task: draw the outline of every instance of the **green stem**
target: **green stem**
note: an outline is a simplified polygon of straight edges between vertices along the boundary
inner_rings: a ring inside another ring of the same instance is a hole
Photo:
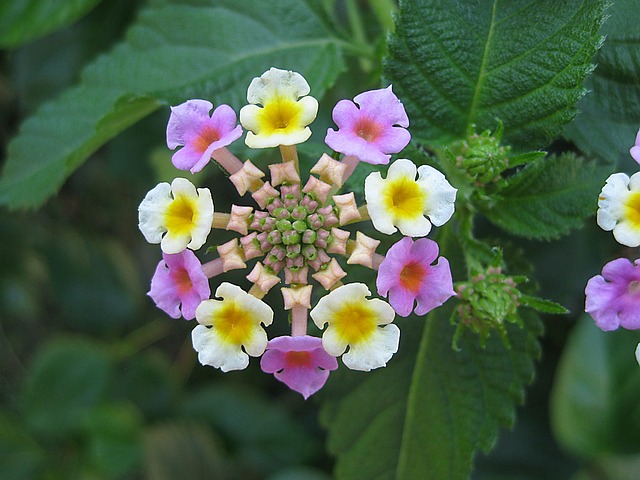
[[[395,32],[395,23],[393,19],[393,14],[397,12],[397,5],[395,0],[369,0],[369,3],[372,10],[383,30],[390,32]]]
[[[352,35],[355,44],[362,45],[368,45],[364,24],[360,11],[358,7],[357,0],[346,0],[346,6],[347,14]],[[372,63],[370,59],[361,57],[359,60],[362,71],[369,72],[372,68]]]

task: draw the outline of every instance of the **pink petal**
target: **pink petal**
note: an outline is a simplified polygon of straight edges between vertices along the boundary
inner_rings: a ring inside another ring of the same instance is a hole
[[[441,257],[436,265],[428,267],[426,276],[417,297],[417,306],[414,312],[418,315],[423,315],[435,308],[440,306],[450,298],[455,295],[449,263],[446,258]]]
[[[195,129],[197,130],[204,120],[209,119],[209,111],[213,108],[213,104],[205,100],[193,99],[185,102],[177,106],[171,107],[171,113],[167,127],[167,146],[172,150],[186,143],[183,136],[190,134]]]
[[[391,125],[399,125],[405,128],[409,126],[409,120],[403,105],[396,95],[392,91],[392,86],[383,89],[373,90],[361,93],[354,98],[354,102],[358,104],[362,112],[371,118],[375,118],[381,122]]]
[[[403,237],[400,241],[396,242],[387,252],[384,259],[380,265],[376,281],[376,285],[379,295],[386,296],[390,289],[399,284],[400,274],[405,265],[411,260],[411,251],[413,243],[411,237]]]
[[[283,336],[272,339],[269,343],[266,350],[261,359],[261,369],[267,373],[273,373],[276,378],[286,384],[289,388],[302,394],[305,399],[320,389],[326,382],[330,371],[338,367],[337,360],[326,353],[322,347],[322,340],[318,337],[306,336]],[[288,355],[297,352],[303,352],[308,354],[308,364],[302,365],[289,362]]]
[[[331,148],[336,151],[348,155],[352,155],[358,157],[361,161],[372,164],[388,164],[391,156],[382,153],[375,143],[368,142],[351,131],[343,130],[335,131],[329,128],[324,142]]]
[[[406,317],[410,315],[412,311],[416,297],[416,293],[402,287],[398,284],[389,291],[389,302],[397,314],[403,317]]]
[[[380,151],[387,153],[398,153],[404,149],[409,143],[411,139],[411,135],[408,130],[400,127],[391,127],[384,130],[382,134],[373,142]]]

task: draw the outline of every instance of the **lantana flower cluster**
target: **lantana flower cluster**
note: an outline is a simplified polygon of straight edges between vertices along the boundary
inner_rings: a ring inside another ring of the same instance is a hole
[[[434,226],[441,226],[453,216],[456,191],[440,172],[429,166],[416,166],[410,159],[389,160],[410,142],[409,121],[402,104],[390,87],[361,93],[352,100],[340,100],[331,115],[338,129],[328,129],[325,141],[334,153],[321,155],[304,180],[295,146],[309,139],[319,105],[302,74],[273,68],[251,81],[247,91],[248,104],[239,111],[240,126],[233,108],[226,105],[215,107],[207,100],[193,99],[172,108],[167,128],[167,146],[174,151],[172,162],[175,167],[195,174],[213,160],[225,170],[240,196],[247,197],[246,205],[232,205],[229,213],[215,211],[211,190],[197,187],[181,176],[170,183],[161,183],[148,192],[139,207],[139,229],[150,243],[159,243],[163,253],[152,280],[149,295],[170,317],[197,321],[191,337],[200,362],[225,371],[246,369],[251,357],[260,357],[261,368],[307,398],[324,386],[331,371],[338,368],[337,356],[350,369],[367,371],[385,366],[398,349],[401,330],[394,324],[395,316],[424,315],[455,295],[448,260],[439,256],[438,243],[426,237]],[[249,160],[242,162],[227,148],[245,133],[245,144],[251,148],[279,148],[281,160],[268,165],[269,176]],[[389,166],[385,177],[376,171],[367,175],[364,188],[365,204],[358,205],[353,192],[338,193],[361,162]],[[370,221],[377,231],[388,236],[398,231],[403,235],[384,255],[376,251],[381,242],[350,226]],[[217,257],[202,264],[195,253],[210,240],[216,243],[216,230],[237,233],[237,237],[216,246]],[[375,287],[346,280],[348,268],[357,264],[377,272]],[[223,273],[248,267],[248,288],[218,280]],[[272,288],[279,287],[286,315],[278,314],[263,299]],[[267,328],[274,322],[290,320],[291,335],[268,337]],[[211,281],[217,284],[212,298]]]
[[[593,277],[588,281],[585,291],[586,296],[585,311],[590,314],[598,327],[604,331],[611,331],[620,327],[630,330],[640,330],[640,258],[633,261],[626,258],[617,258],[607,263],[603,268],[601,274]],[[635,248],[640,246],[640,171],[629,176],[625,173],[615,173],[609,176],[598,198],[597,224],[606,231],[612,231],[615,240],[626,247]],[[630,150],[630,154],[636,162],[640,164],[640,130],[636,137],[634,146]],[[637,361],[640,365],[640,343],[635,353]]]

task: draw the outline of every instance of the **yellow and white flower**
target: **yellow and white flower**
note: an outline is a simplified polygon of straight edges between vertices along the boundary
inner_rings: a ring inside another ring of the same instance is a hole
[[[451,186],[442,173],[432,167],[425,165],[418,167],[409,159],[397,159],[388,169],[387,178],[383,179],[379,172],[370,173],[365,181],[365,196],[370,217],[375,228],[382,233],[389,234],[396,232],[396,226],[403,235],[414,237],[426,236],[431,231],[431,225],[441,226],[449,220],[453,214],[457,190]]]
[[[607,180],[598,198],[597,224],[606,231],[613,231],[614,238],[621,244],[630,247],[640,246],[640,171],[629,178],[625,173],[613,173]]]
[[[244,106],[240,111],[240,121],[244,128],[248,130],[245,141],[250,148],[262,148],[275,147],[281,145],[294,145],[305,141],[311,136],[311,130],[307,127],[316,117],[318,109],[318,101],[309,95],[310,87],[302,75],[293,71],[281,70],[273,67],[261,76],[253,79],[247,91],[247,100],[250,105]]]
[[[319,300],[310,314],[315,324],[321,329],[328,325],[322,336],[322,344],[327,353],[335,357],[342,355],[342,360],[348,368],[365,371],[385,366],[387,362],[398,349],[400,330],[396,325],[391,324],[395,316],[393,308],[385,302],[377,298],[369,299],[365,298],[371,294],[366,285],[358,282],[341,286]]]
[[[179,253],[187,248],[197,250],[204,244],[212,226],[214,207],[210,191],[207,187],[196,189],[192,183],[183,178],[175,178],[171,184],[164,182],[159,184],[146,194],[139,207],[139,228],[149,243],[160,243],[162,251],[168,254]]]
[[[201,364],[219,368],[223,371],[238,370],[246,368],[249,362],[249,355],[255,357],[262,355],[266,348],[268,342],[266,333],[262,325],[267,326],[271,324],[273,319],[273,311],[266,303],[245,292],[237,286],[224,281],[217,289],[215,295],[223,300],[212,299],[201,302],[195,311],[196,318],[200,325],[196,326],[192,332],[192,341],[194,349],[198,352],[198,358]]]

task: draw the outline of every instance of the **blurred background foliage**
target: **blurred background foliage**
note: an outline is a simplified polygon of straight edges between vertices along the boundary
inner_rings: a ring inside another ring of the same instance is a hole
[[[255,362],[245,371],[227,374],[199,366],[190,342],[191,325],[168,318],[145,295],[158,258],[158,250],[144,241],[137,228],[137,206],[150,186],[173,175],[163,137],[169,109],[163,107],[106,143],[64,185],[57,195],[36,211],[0,209],[0,479],[216,479],[319,480],[331,478],[333,461],[324,446],[326,436],[317,417],[323,393],[306,402],[260,371]],[[572,310],[568,316],[544,318],[543,353],[514,430],[503,432],[494,451],[477,459],[473,478],[480,480],[513,479],[636,479],[640,466],[640,376],[631,354],[640,337],[634,332],[601,333],[582,314],[584,284],[610,259],[627,254],[591,222],[582,229],[551,243],[518,242],[517,246],[536,267],[535,277],[544,298],[552,298]],[[26,117],[79,81],[81,68],[113,49],[147,3],[142,0],[69,0],[61,10],[57,1],[19,0],[0,4],[0,162],[6,158],[7,147]],[[587,113],[567,130],[569,139],[557,142],[551,149],[578,149],[610,164],[611,171],[632,168],[623,154],[640,124],[640,114],[629,101],[640,89],[639,59],[621,60],[619,46],[634,39],[626,30],[636,28],[634,47],[640,45],[637,27],[624,24],[637,12],[637,1],[617,1],[604,28],[610,38],[597,58],[608,70],[597,69],[588,86],[602,96],[587,96],[580,107]],[[324,132],[334,101],[379,85],[385,36],[392,29],[390,1],[329,1],[308,2],[331,14],[338,37],[368,43],[368,55],[347,55],[338,84],[329,90],[314,130]],[[209,170],[208,184],[228,188],[214,168]],[[597,130],[607,142],[615,135],[615,142],[605,145],[593,140]],[[499,235],[490,225],[479,225],[484,235]],[[305,146],[311,159],[318,149],[313,143]]]

